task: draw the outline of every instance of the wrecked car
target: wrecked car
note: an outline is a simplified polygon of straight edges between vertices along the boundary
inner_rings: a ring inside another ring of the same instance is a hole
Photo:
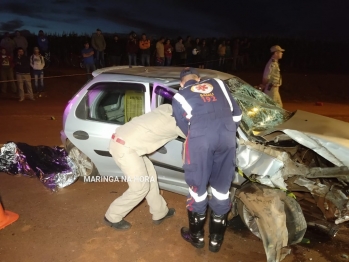
[[[268,261],[280,261],[287,253],[286,245],[300,243],[308,226],[315,226],[334,237],[339,229],[338,224],[349,221],[349,170],[349,144],[348,123],[303,111],[289,112],[279,107],[267,96],[236,76],[208,69],[198,69],[202,79],[209,78],[218,78],[224,81],[244,112],[237,134],[237,167],[231,190],[232,209],[229,218],[239,215],[250,231],[262,240]],[[68,103],[64,112],[61,138],[70,156],[77,165],[81,176],[122,176],[121,172],[113,160],[108,150],[110,138],[117,127],[122,125],[134,117],[143,114],[164,103],[171,103],[173,96],[179,88],[179,74],[182,68],[178,67],[112,67],[96,70],[93,74],[94,78],[84,86],[78,92]],[[184,195],[188,195],[188,187],[184,180],[181,154],[183,139],[179,138],[170,142],[149,156],[157,171],[160,188]]]

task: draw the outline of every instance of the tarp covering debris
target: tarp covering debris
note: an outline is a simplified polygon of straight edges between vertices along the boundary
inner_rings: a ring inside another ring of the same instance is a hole
[[[25,143],[16,143],[10,142],[3,145],[0,150],[0,171],[15,175],[19,174],[31,177],[37,176],[41,182],[52,191],[55,191],[59,188],[65,187],[75,182],[79,176],[77,168],[73,161],[69,158],[67,153],[64,148],[59,147],[37,146],[31,146]]]

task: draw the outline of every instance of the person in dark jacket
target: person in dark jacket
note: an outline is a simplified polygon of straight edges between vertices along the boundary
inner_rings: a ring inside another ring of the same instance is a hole
[[[200,47],[200,54],[199,52],[200,57],[199,64],[199,68],[205,68],[205,65],[207,62],[209,54],[209,49],[206,43],[206,40],[204,39],[203,38],[202,43]]]
[[[185,68],[180,75],[180,90],[173,98],[172,104],[174,117],[178,126],[187,138],[183,147],[183,167],[185,174],[185,180],[189,187],[189,193],[186,207],[188,212],[189,228],[184,227],[180,230],[183,238],[197,248],[204,248],[204,227],[206,216],[207,204],[211,209],[210,220],[209,251],[218,252],[222,243],[227,222],[227,215],[231,207],[229,195],[230,186],[235,173],[236,132],[243,113],[222,80],[214,78],[201,81],[198,71],[194,68]],[[208,198],[207,188],[208,184],[212,187],[212,198]]]
[[[47,37],[44,33],[43,30],[40,30],[37,38],[38,46],[41,54],[45,55],[49,50],[49,42]]]
[[[19,97],[20,97],[19,102],[22,102],[24,99],[24,93],[23,84],[25,83],[29,97],[29,99],[34,101],[35,100],[33,94],[31,82],[30,69],[30,60],[26,55],[25,57],[23,48],[18,48],[17,52],[17,56],[14,59],[15,68],[17,83],[18,81]]]
[[[135,34],[130,34],[129,37],[129,39],[127,43],[127,49],[129,64],[130,69],[132,66],[132,60],[134,64],[135,65],[137,66],[137,56],[138,46],[136,36]]]
[[[113,66],[117,66],[121,65],[122,51],[121,43],[120,43],[118,35],[114,35],[114,40],[112,44],[111,45],[110,49],[111,61]]]
[[[93,80],[92,79],[92,77],[90,73],[96,70],[96,67],[94,61],[94,52],[93,48],[90,47],[89,42],[85,42],[84,44],[84,48],[81,52],[86,70],[87,76],[87,81]]]
[[[104,52],[106,48],[106,43],[103,35],[100,29],[98,29],[95,31],[97,32],[92,35],[91,44],[95,51],[95,58],[96,66],[97,68],[101,68],[105,67],[105,63]]]

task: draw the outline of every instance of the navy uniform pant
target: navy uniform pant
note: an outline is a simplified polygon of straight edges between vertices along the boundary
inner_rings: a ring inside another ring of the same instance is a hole
[[[236,125],[231,118],[216,119],[211,121],[207,121],[201,126],[199,122],[191,126],[184,147],[183,154],[185,177],[186,182],[189,187],[189,194],[187,200],[187,209],[194,212],[201,213],[206,213],[207,203],[215,213],[219,215],[225,214],[230,211],[231,205],[229,195],[232,180],[235,172],[236,142]],[[208,201],[207,194],[207,187],[209,183],[212,189],[212,198]]]

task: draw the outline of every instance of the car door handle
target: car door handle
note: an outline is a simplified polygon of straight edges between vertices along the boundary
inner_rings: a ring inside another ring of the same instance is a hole
[[[89,137],[88,133],[84,131],[78,130],[80,131],[75,131],[73,134],[74,138],[81,140],[87,140]]]
[[[159,148],[156,152],[163,154],[166,154],[167,153],[167,149],[163,146],[164,147]]]

